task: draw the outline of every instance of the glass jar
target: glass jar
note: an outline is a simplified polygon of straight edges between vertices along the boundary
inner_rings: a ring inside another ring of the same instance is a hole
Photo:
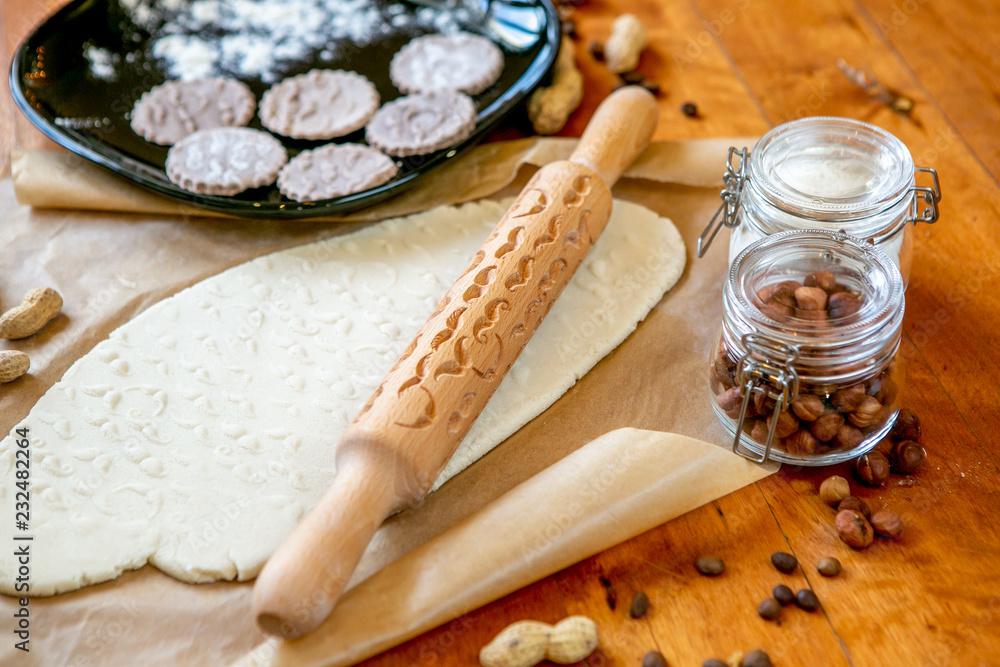
[[[709,387],[712,407],[734,438],[733,451],[758,462],[773,460],[804,465],[827,465],[854,458],[874,447],[889,432],[898,412],[898,397],[903,384],[903,362],[899,350],[904,309],[904,288],[898,268],[888,256],[870,244],[842,233],[823,231],[781,232],[752,242],[732,263],[723,292],[723,323],[709,363]]]
[[[873,243],[894,260],[902,275],[905,287],[908,282],[912,260],[911,223],[936,221],[941,194],[937,173],[931,168],[915,167],[910,153],[898,138],[880,128],[856,120],[828,117],[810,117],[777,126],[760,139],[750,154],[731,147],[725,177],[726,188],[721,194],[724,203],[699,240],[698,253],[700,258],[723,225],[732,228],[729,263],[751,243],[774,233],[798,229],[840,231]],[[932,183],[928,186],[915,185],[916,172],[927,173]]]

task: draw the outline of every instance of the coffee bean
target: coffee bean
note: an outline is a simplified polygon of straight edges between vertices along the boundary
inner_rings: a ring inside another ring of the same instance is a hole
[[[758,614],[763,618],[767,620],[775,620],[781,615],[781,606],[775,598],[769,597],[761,602],[758,608]]]
[[[714,556],[703,556],[698,558],[695,565],[697,570],[702,574],[706,576],[716,576],[724,572],[725,568],[724,564],[721,558]]]
[[[629,612],[630,617],[637,619],[643,617],[649,609],[649,601],[648,596],[643,592],[641,591],[636,593],[631,604]]]
[[[767,653],[760,649],[756,649],[746,654],[741,663],[740,662],[741,667],[772,667],[772,663]]]
[[[798,566],[798,561],[793,555],[785,552],[777,552],[771,555],[771,561],[774,567],[779,571],[786,574],[789,574],[795,571]]]
[[[820,605],[819,599],[813,591],[808,589],[801,589],[796,594],[795,599],[797,606],[806,611],[810,612],[816,610]]]
[[[841,563],[836,558],[830,557],[825,557],[818,562],[817,567],[817,571],[822,575],[826,577],[835,577],[841,573]]]
[[[690,102],[685,102],[681,107],[681,111],[685,116],[693,118],[698,116],[698,108],[694,103]]]
[[[773,590],[773,597],[783,606],[787,606],[791,604],[795,601],[795,593],[787,586],[782,584],[777,586]]]
[[[715,658],[711,658],[706,660],[702,663],[702,667],[728,667],[727,663],[721,660]]]
[[[645,80],[645,76],[641,73],[637,71],[632,71],[621,74],[620,76],[623,81],[629,84],[636,85],[642,84]]]
[[[642,663],[642,667],[668,667],[668,664],[664,656],[659,651],[649,651],[643,658]]]
[[[660,84],[653,81],[647,80],[642,81],[641,86],[658,98],[661,95],[662,91]]]

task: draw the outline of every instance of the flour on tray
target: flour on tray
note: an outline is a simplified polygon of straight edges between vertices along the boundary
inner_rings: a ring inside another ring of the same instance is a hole
[[[317,53],[321,60],[334,61],[344,43],[362,47],[383,36],[408,28],[445,33],[458,32],[461,23],[469,19],[469,12],[457,3],[452,8],[408,10],[404,4],[371,0],[195,0],[121,0],[121,5],[133,24],[152,35],[149,41],[151,55],[163,61],[170,76],[185,79],[224,75],[259,78],[268,84],[284,77],[287,66]]]

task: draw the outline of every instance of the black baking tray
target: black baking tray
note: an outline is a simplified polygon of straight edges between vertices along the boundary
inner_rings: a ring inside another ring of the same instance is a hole
[[[498,83],[474,98],[479,116],[472,136],[457,146],[429,155],[398,159],[399,173],[392,181],[360,193],[312,203],[299,203],[284,198],[275,185],[253,189],[234,196],[199,195],[178,187],[168,179],[163,169],[168,149],[146,141],[132,131],[127,115],[142,92],[169,79],[165,64],[150,53],[153,36],[131,23],[116,0],[74,0],[50,17],[21,44],[14,57],[9,78],[15,103],[37,128],[61,146],[150,190],[196,207],[241,217],[262,218],[305,218],[342,214],[368,206],[404,191],[424,175],[476,144],[545,78],[556,59],[561,34],[557,11],[550,0],[504,0],[519,12],[521,7],[533,8],[531,26],[521,26],[538,33],[538,42],[523,52],[503,47],[506,65]],[[413,27],[397,28],[367,46],[344,45],[343,53],[333,60],[322,60],[317,52],[282,69],[282,79],[314,68],[355,70],[374,82],[384,103],[401,96],[389,80],[388,65],[393,54],[409,40],[428,31]],[[84,54],[84,46],[93,46],[119,56],[112,82],[90,75],[90,64]],[[292,158],[298,152],[327,143],[290,140],[279,136]],[[250,87],[258,99],[270,85],[259,78],[235,76]],[[363,130],[336,141],[363,142]],[[262,129],[256,116],[249,126]],[[401,5],[397,0],[374,0]],[[419,10],[414,4],[407,11]]]

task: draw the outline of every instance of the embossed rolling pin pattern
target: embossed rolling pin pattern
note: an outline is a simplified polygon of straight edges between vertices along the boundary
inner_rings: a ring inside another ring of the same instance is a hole
[[[341,438],[336,451],[337,476],[332,487],[265,565],[254,588],[254,613],[263,630],[289,638],[311,632],[332,610],[376,529],[391,512],[419,501],[431,486],[605,226],[612,210],[611,186],[649,143],[657,122],[657,106],[651,94],[637,87],[626,87],[611,95],[598,109],[570,160],[552,163],[537,172]]]

